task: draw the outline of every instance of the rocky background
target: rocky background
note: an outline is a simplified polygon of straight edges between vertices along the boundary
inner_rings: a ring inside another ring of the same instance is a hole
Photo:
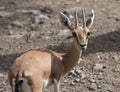
[[[61,26],[58,15],[59,15],[59,11],[64,11],[68,13],[74,25],[73,15],[76,8],[78,12],[80,25],[82,26],[81,9],[81,7],[84,7],[86,11],[87,19],[89,16],[92,8],[95,10],[95,18],[94,23],[91,29],[92,33],[93,33],[90,38],[88,48],[85,52],[84,50],[82,57],[76,66],[65,76],[61,80],[61,86],[60,88],[61,92],[120,92],[120,0],[0,0],[0,92],[11,92],[10,89],[7,78],[8,70],[14,59],[19,56],[26,51],[33,49],[40,49],[44,47],[47,47],[55,51],[60,52],[66,52],[69,48],[71,43],[71,39],[64,39],[70,35],[69,30],[62,26]]]

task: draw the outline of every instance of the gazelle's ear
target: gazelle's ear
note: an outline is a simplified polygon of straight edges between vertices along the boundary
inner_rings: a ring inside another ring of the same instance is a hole
[[[61,23],[61,24],[68,27],[71,31],[72,30],[71,23],[68,17],[62,12],[61,11],[59,15]]]
[[[93,23],[95,15],[94,12],[93,8],[92,11],[91,18],[88,19],[86,23],[86,27],[88,27],[90,29]]]

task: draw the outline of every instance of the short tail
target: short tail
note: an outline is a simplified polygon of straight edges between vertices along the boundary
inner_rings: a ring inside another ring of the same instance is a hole
[[[23,82],[23,80],[16,79],[15,82],[15,90],[14,88],[15,92],[21,92],[22,88],[21,90],[21,86]]]

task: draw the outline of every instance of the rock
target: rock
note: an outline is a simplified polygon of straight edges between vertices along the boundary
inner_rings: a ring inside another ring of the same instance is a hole
[[[101,53],[97,52],[96,54],[98,59],[102,59],[102,57]],[[94,44],[94,43],[95,42],[91,43]]]
[[[103,78],[103,74],[101,73],[99,73],[98,78],[98,80],[102,80]]]
[[[75,84],[75,82],[73,81],[69,84],[72,86],[76,85]]]
[[[4,92],[4,89],[2,88],[0,88],[0,92]]]
[[[9,3],[14,5],[17,4],[17,1],[12,1],[10,0]]]
[[[13,21],[11,24],[11,26],[22,28],[23,27],[23,23],[19,21]]]
[[[80,78],[77,78],[73,81],[77,83],[80,81]]]
[[[114,92],[111,87],[108,87],[107,91],[110,92]]]
[[[6,88],[2,87],[0,87],[0,92],[9,92]]]
[[[117,56],[112,56],[112,59],[116,61],[120,60],[119,59],[119,57]]]
[[[70,14],[69,17],[71,19],[73,19],[75,17]]]
[[[100,85],[98,85],[97,88],[100,89],[103,87]]]
[[[47,6],[44,6],[40,7],[40,11],[44,13],[50,14],[53,13],[53,9],[49,6],[45,5]]]
[[[115,18],[116,21],[120,21],[120,18]]]
[[[68,77],[71,76],[76,76],[77,75],[74,70],[71,70],[68,75]]]
[[[74,14],[73,10],[74,12],[77,8],[77,11],[81,11],[81,7],[70,7],[72,8],[67,8],[66,11],[69,12],[73,12]]]
[[[62,29],[64,30],[60,30],[59,33],[60,36],[64,36],[62,35],[66,36],[66,37],[71,35],[71,32],[67,29]]]
[[[43,21],[49,19],[50,18],[44,15],[38,15],[40,16],[36,16],[35,19],[35,24],[43,24],[45,22]]]
[[[76,2],[80,2],[80,0],[76,0]]]
[[[4,50],[2,49],[4,48],[0,47],[0,51]]]
[[[92,83],[96,83],[96,80],[92,78],[93,79],[89,79],[89,82]]]
[[[9,36],[10,38],[19,39],[25,36],[24,34],[22,35],[18,35],[20,34],[16,35],[11,35]]]
[[[89,84],[87,88],[90,90],[92,90],[92,91],[97,89],[97,85],[95,83],[91,83],[90,86]]]
[[[68,81],[65,79],[64,82],[65,83]]]
[[[0,10],[4,10],[6,8],[4,7],[0,7]]]
[[[62,92],[68,92],[66,90],[68,89],[62,89]]]
[[[13,15],[15,13],[12,12],[0,11],[0,17],[9,17]]]
[[[74,71],[78,74],[82,73],[81,72],[81,70],[77,69]]]
[[[0,77],[3,77],[4,76],[1,72],[0,75]]]
[[[104,66],[103,64],[95,64],[93,68],[95,69],[93,70],[102,70]]]
[[[25,13],[33,14],[34,15],[38,15],[40,12],[37,10],[16,10],[16,12]]]
[[[86,76],[85,73],[81,72],[80,74],[80,78],[83,79],[85,79]]]

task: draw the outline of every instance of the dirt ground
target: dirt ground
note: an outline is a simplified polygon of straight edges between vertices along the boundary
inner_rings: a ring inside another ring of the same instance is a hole
[[[7,76],[8,70],[14,59],[26,51],[33,49],[40,49],[44,47],[47,47],[55,51],[60,52],[64,52],[68,50],[71,43],[71,39],[64,39],[70,35],[71,35],[69,31],[65,27],[61,26],[58,15],[59,15],[59,11],[65,11],[71,15],[71,21],[76,8],[78,12],[80,25],[82,25],[81,20],[82,20],[81,15],[81,7],[84,7],[86,11],[86,17],[89,17],[92,8],[95,10],[95,18],[94,23],[91,29],[92,33],[93,33],[90,38],[88,48],[87,50],[83,52],[82,57],[78,63],[65,77],[61,79],[61,84],[60,88],[61,92],[120,92],[120,0],[0,0],[0,92],[11,92],[8,83]],[[50,91],[45,91],[48,92]]]

